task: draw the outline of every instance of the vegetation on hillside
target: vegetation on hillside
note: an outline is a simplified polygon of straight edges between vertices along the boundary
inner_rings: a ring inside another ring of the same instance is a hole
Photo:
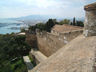
[[[25,63],[24,65],[23,57],[24,55],[28,55],[31,48],[30,47],[26,42],[25,39],[27,37],[23,36],[19,36],[12,34],[8,34],[4,35],[0,35],[0,72],[27,72],[27,69]]]
[[[56,19],[49,19],[45,24],[43,23],[39,23],[33,26],[30,26],[29,29],[30,30],[35,32],[37,28],[38,29],[42,31],[52,32],[51,31],[52,27],[56,24],[60,25],[67,24],[71,25],[76,26],[84,27],[84,23],[82,21],[76,20],[75,16],[72,21],[68,19],[65,19],[58,22]]]
[[[73,20],[70,25],[77,26],[84,27],[84,23],[81,21],[76,20],[75,16],[73,19]]]
[[[26,31],[25,28],[21,28],[21,32],[25,32]]]
[[[66,24],[70,24],[70,20],[69,19],[66,19],[62,20],[58,23],[61,25]]]
[[[41,31],[45,31],[50,32],[52,27],[55,25],[55,21],[54,23],[53,19],[49,19],[45,24],[43,23],[39,23],[33,26],[31,26],[30,25],[29,30],[34,31],[36,31],[36,29],[40,29]]]

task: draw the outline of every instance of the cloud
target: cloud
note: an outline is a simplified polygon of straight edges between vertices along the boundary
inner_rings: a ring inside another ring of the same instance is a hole
[[[16,0],[16,1],[24,4],[25,5],[29,6],[33,6],[41,8],[41,7],[44,8],[51,7],[52,6],[56,7],[54,6],[59,6],[63,5],[64,6],[69,6],[67,5],[71,3],[70,2],[66,0],[64,1],[60,0],[62,1],[56,0]]]
[[[3,17],[15,17],[28,15],[35,14],[43,14],[41,15],[45,14],[50,15],[54,15],[62,17],[75,17],[73,16],[80,17],[84,17],[84,13],[83,6],[89,3],[91,3],[95,1],[96,0],[0,0],[0,16]]]

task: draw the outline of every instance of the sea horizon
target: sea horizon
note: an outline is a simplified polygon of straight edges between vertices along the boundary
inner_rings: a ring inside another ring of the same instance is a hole
[[[21,31],[20,30],[24,23],[16,20],[8,19],[0,19],[0,34],[5,34],[9,33],[9,34],[13,33],[17,33]]]

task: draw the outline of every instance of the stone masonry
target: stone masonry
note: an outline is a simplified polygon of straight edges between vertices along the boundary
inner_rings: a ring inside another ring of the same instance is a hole
[[[58,33],[58,35],[53,33],[43,32],[38,32],[37,35],[37,42],[38,48],[44,55],[48,57],[55,53],[57,51],[65,45],[78,36],[82,34],[83,30],[84,29],[80,29],[72,31],[62,33]],[[73,27],[74,27],[74,26],[73,25]]]
[[[85,20],[85,24],[84,35],[87,36],[96,36],[96,3],[94,3],[92,4],[86,5],[84,8],[84,9],[86,12]]]

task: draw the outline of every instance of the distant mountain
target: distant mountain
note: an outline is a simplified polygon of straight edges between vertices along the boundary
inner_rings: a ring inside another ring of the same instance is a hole
[[[56,16],[48,16],[48,15],[29,15],[29,16],[23,16],[23,17],[13,18],[15,20],[21,21],[29,25],[33,25],[37,23],[44,22],[45,23],[48,19],[52,18],[53,19],[57,18]],[[12,19],[12,18],[11,19]]]
[[[51,15],[31,15],[27,16],[24,16],[16,18],[7,18],[9,19],[14,20],[27,21],[25,20],[31,21],[36,20],[40,21],[38,20],[43,21],[50,19],[50,18],[59,20],[68,19],[72,20],[74,18],[70,17],[72,18],[59,17]],[[82,18],[75,18],[78,20],[84,21],[84,20],[83,16]]]
[[[16,18],[9,18],[12,19],[23,22],[28,25],[33,25],[37,23],[43,22],[44,24],[47,20],[48,22],[48,19],[52,18],[53,19],[57,19],[59,21],[65,19],[64,17],[62,18],[50,15],[31,15],[27,16],[24,16]],[[76,20],[79,20],[84,21],[84,18],[76,18]],[[65,18],[68,19],[73,20],[73,18]]]
[[[42,15],[30,15],[29,16],[25,16],[17,18],[14,19],[21,20],[48,20],[50,18],[57,18],[54,16]]]

